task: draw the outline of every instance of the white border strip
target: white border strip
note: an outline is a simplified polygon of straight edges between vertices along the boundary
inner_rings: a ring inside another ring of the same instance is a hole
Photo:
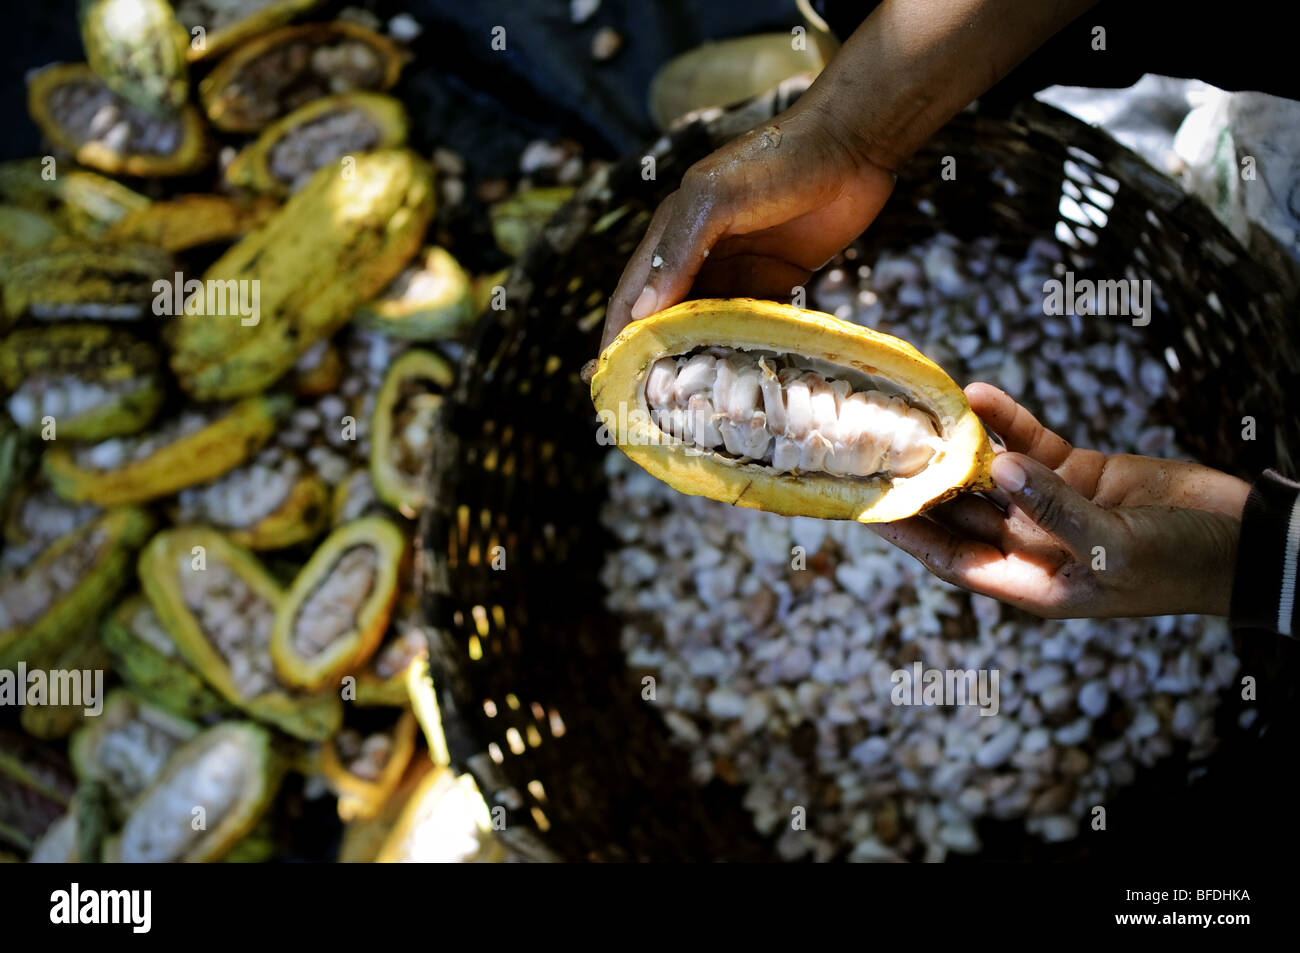
[[[1296,498],[1290,514],[1284,557],[1280,597],[1279,601],[1277,630],[1280,634],[1288,636],[1292,635],[1291,624],[1296,594],[1297,563],[1300,552],[1300,497]]]

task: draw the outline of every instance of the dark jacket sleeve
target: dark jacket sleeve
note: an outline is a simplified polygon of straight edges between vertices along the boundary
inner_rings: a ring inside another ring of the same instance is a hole
[[[1300,618],[1297,611],[1297,559],[1300,548],[1300,485],[1268,469],[1254,483],[1243,512],[1236,571],[1231,606],[1231,619],[1234,626],[1266,629],[1291,637],[1300,632]]]

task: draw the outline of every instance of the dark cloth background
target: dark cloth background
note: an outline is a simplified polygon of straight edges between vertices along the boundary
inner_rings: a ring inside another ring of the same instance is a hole
[[[984,99],[988,103],[1007,104],[1053,84],[1122,88],[1132,85],[1145,73],[1199,79],[1228,91],[1257,90],[1294,99],[1300,98],[1300,73],[1295,66],[1295,25],[1300,9],[1294,0],[1269,0],[1243,8],[1208,0],[1102,0],[1034,52]],[[813,0],[813,6],[839,36],[847,36],[878,5],[880,0]],[[1093,28],[1105,27],[1106,50],[1093,50]]]
[[[571,24],[566,0],[356,0],[327,3],[313,18],[324,18],[344,6],[368,8],[384,18],[407,9],[425,28],[398,91],[412,106],[416,145],[445,144],[472,158],[476,175],[509,175],[524,144],[537,137],[571,136],[596,153],[613,156],[638,147],[655,135],[645,103],[649,80],[666,60],[703,42],[762,31],[787,31],[800,21],[793,0],[603,0],[596,15],[583,25]],[[996,108],[1053,83],[1127,87],[1145,72],[1199,78],[1227,89],[1258,89],[1300,99],[1300,71],[1294,70],[1294,2],[1275,0],[1234,10],[1205,0],[1103,0],[1018,68],[984,102]],[[3,80],[1,156],[36,155],[40,139],[26,112],[24,73],[47,62],[84,60],[75,20],[75,0],[5,1],[0,39],[0,76]],[[847,35],[876,4],[870,0],[813,0],[839,34]],[[592,38],[602,25],[621,33],[625,45],[612,60],[598,64],[589,57]],[[1091,28],[1099,23],[1107,28],[1107,51],[1091,50]],[[501,53],[489,47],[493,26],[506,28],[507,49]]]
[[[384,20],[405,9],[425,27],[396,93],[410,103],[416,145],[444,144],[472,158],[473,172],[485,176],[513,173],[522,147],[537,137],[571,136],[596,153],[612,157],[639,147],[655,135],[646,104],[647,86],[658,67],[673,56],[709,40],[773,30],[786,31],[800,21],[792,0],[603,0],[597,14],[582,25],[571,24],[568,0],[356,0],[330,3],[304,19],[323,19],[347,5],[372,10]],[[28,3],[5,0],[0,32],[0,76],[4,88],[0,153],[6,158],[37,154],[41,140],[26,111],[25,72],[52,61],[84,61],[75,15],[75,0]],[[592,39],[601,26],[610,26],[624,36],[623,48],[609,61],[597,63],[589,56]],[[492,28],[499,25],[506,28],[506,51],[491,50]]]

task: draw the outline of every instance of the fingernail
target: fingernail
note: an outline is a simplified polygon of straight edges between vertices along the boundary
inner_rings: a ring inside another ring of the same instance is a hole
[[[992,464],[992,473],[994,480],[998,487],[1009,492],[1017,492],[1023,489],[1027,480],[1027,476],[1021,465],[1005,454],[996,455]]]
[[[657,295],[651,286],[647,285],[638,297],[631,310],[631,316],[633,320],[639,320],[655,312],[657,303]]]

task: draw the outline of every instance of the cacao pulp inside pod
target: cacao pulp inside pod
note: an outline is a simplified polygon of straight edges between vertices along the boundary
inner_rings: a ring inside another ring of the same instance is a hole
[[[346,728],[322,745],[320,756],[320,770],[338,796],[338,816],[345,822],[358,818],[373,817],[381,811],[388,798],[399,786],[414,753],[417,727],[414,715],[409,710],[400,714],[395,723],[385,730],[368,733]]]
[[[198,733],[199,729],[194,723],[181,719],[124,689],[117,689],[110,693],[99,716],[88,720],[71,739],[69,751],[73,766],[82,781],[96,781],[104,786],[110,804],[117,816],[125,816],[135,800],[161,773],[171,755]]]
[[[255,142],[244,148],[226,169],[226,180],[234,185],[277,196],[284,196],[301,189],[318,169],[336,163],[345,156],[398,147],[405,144],[408,124],[405,109],[399,101],[383,94],[353,92],[316,100],[283,117],[265,129]]]
[[[238,315],[187,315],[166,328],[173,351],[171,362],[182,386],[199,400],[213,400],[260,392],[289,370],[304,352],[342,327],[360,304],[377,294],[416,252],[435,207],[430,166],[407,150],[386,150],[355,157],[349,176],[337,164],[322,169],[261,228],[243,238],[212,265],[205,275],[206,282],[254,281],[260,289],[259,319],[251,327]]]
[[[35,318],[56,320],[70,318],[85,319],[134,320],[151,312],[155,282],[173,275],[172,258],[160,249],[141,244],[110,244],[65,236],[33,248],[16,249],[0,255],[0,323],[29,314]]]
[[[166,201],[158,201],[122,216],[106,233],[106,240],[145,243],[173,253],[236,239],[265,223],[279,207],[278,202],[267,196],[251,201],[243,201],[223,195],[205,194],[188,194]]]
[[[75,693],[70,696],[71,704],[55,704],[53,696],[43,703],[27,705],[21,709],[20,725],[30,736],[42,739],[65,738],[84,723],[95,721],[97,716],[93,714],[95,707],[88,693],[92,689],[85,687],[87,694]],[[49,660],[49,669],[60,672],[90,673],[92,680],[95,672],[108,672],[111,668],[111,656],[96,636],[92,627],[82,631],[80,638],[72,637]],[[97,701],[104,702],[102,696]]]
[[[110,178],[88,170],[60,168],[52,161],[34,158],[0,162],[0,197],[4,202],[47,216],[68,232],[93,240],[103,237],[113,225],[129,214],[147,208],[150,204],[149,199]]]
[[[272,631],[284,594],[279,584],[252,554],[213,529],[184,527],[160,532],[142,552],[139,563],[139,578],[152,607],[183,657],[223,698],[252,715],[304,740],[320,740],[334,734],[342,720],[340,697],[331,693],[309,695],[294,693],[277,677],[270,650]]]
[[[379,297],[362,306],[354,318],[358,325],[398,339],[418,341],[435,340],[457,336],[473,322],[475,316],[469,277],[450,253],[439,247],[431,247],[424,250],[418,258],[398,275]]]
[[[278,421],[292,401],[284,394],[250,398],[225,406],[188,408],[150,431],[71,448],[52,446],[43,457],[44,470],[54,490],[66,499],[106,504],[147,501],[220,476],[249,458],[273,435]]]
[[[245,722],[227,722],[207,729],[172,754],[160,776],[139,797],[107,859],[125,862],[201,862],[218,860],[254,829],[274,797],[282,773],[273,750],[270,734],[258,725]],[[202,808],[203,826],[195,824],[195,808]]]
[[[28,82],[29,113],[45,137],[54,147],[73,156],[79,163],[107,174],[152,177],[184,175],[199,171],[212,159],[212,144],[198,108],[188,105],[175,112],[156,116],[118,96],[85,64],[55,64],[32,75]]]
[[[227,473],[211,484],[181,490],[176,507],[177,522],[211,525],[225,532],[232,541],[255,550],[284,548],[313,538],[323,530],[329,518],[329,490],[319,476],[307,469],[299,457],[278,447],[270,447],[262,451],[248,464]]]
[[[24,851],[30,850],[44,832],[66,812],[74,794],[76,782],[67,760],[53,748],[36,742],[22,733],[0,729],[0,843],[6,843]]]
[[[150,604],[142,595],[136,594],[123,601],[104,621],[101,634],[102,641],[115,658],[114,670],[138,697],[182,719],[199,719],[228,712],[230,708],[187,663]]]
[[[111,605],[129,578],[133,555],[154,526],[151,515],[135,507],[117,507],[53,542],[30,564],[0,573],[0,668],[12,668],[19,661],[26,661],[29,667],[38,667],[55,656],[71,638],[77,637]]]
[[[176,17],[190,33],[191,39],[188,55],[192,63],[213,58],[258,35],[288,22],[301,13],[320,5],[323,0],[178,0],[175,4]]]
[[[11,393],[5,404],[13,420],[28,433],[42,434],[46,416],[54,419],[57,437],[79,440],[95,440],[136,432],[151,422],[165,397],[158,352],[152,345],[120,329],[95,324],[79,323],[19,329],[0,341],[0,381]]]
[[[275,510],[247,528],[230,527],[229,534],[232,540],[255,550],[285,548],[314,538],[327,526],[329,510],[329,491],[323,481],[313,473],[304,473],[296,481]]]
[[[4,549],[0,554],[0,566],[9,567],[28,562],[59,538],[85,525],[100,515],[103,510],[93,504],[74,504],[63,499],[39,481],[32,480],[17,488],[3,524]]]
[[[303,568],[277,611],[270,647],[277,674],[284,683],[312,690],[335,684],[341,676],[351,673],[366,662],[381,642],[400,583],[399,573],[406,544],[404,536],[391,522],[377,516],[351,522],[329,534]]]
[[[350,471],[344,479],[334,487],[331,500],[331,513],[330,526],[337,527],[364,516],[385,514],[390,511],[379,499],[374,487],[368,468],[358,467]]]
[[[85,0],[80,9],[81,34],[89,65],[111,90],[132,104],[154,114],[165,114],[183,107],[188,97],[187,33],[175,18],[168,0]]]
[[[784,514],[882,523],[912,516],[963,491],[991,488],[992,450],[985,432],[960,388],[941,369],[906,342],[816,312],[750,299],[690,301],[629,325],[600,356],[590,390],[606,434],[635,462],[680,492]]]
[[[442,398],[437,392],[450,385],[453,374],[451,367],[445,360],[430,351],[412,350],[404,354],[390,366],[376,401],[371,430],[371,475],[376,491],[383,500],[409,518],[413,518],[427,499],[425,468],[433,448],[434,429]]]
[[[513,258],[521,257],[533,238],[549,220],[575,194],[575,188],[568,186],[555,186],[522,190],[492,206],[490,215],[494,239],[501,251]]]
[[[255,38],[227,56],[198,86],[205,113],[217,128],[227,132],[254,133],[305,104],[329,95],[359,91],[383,92],[395,85],[403,63],[401,51],[385,37],[355,23],[340,21],[285,27]]]

